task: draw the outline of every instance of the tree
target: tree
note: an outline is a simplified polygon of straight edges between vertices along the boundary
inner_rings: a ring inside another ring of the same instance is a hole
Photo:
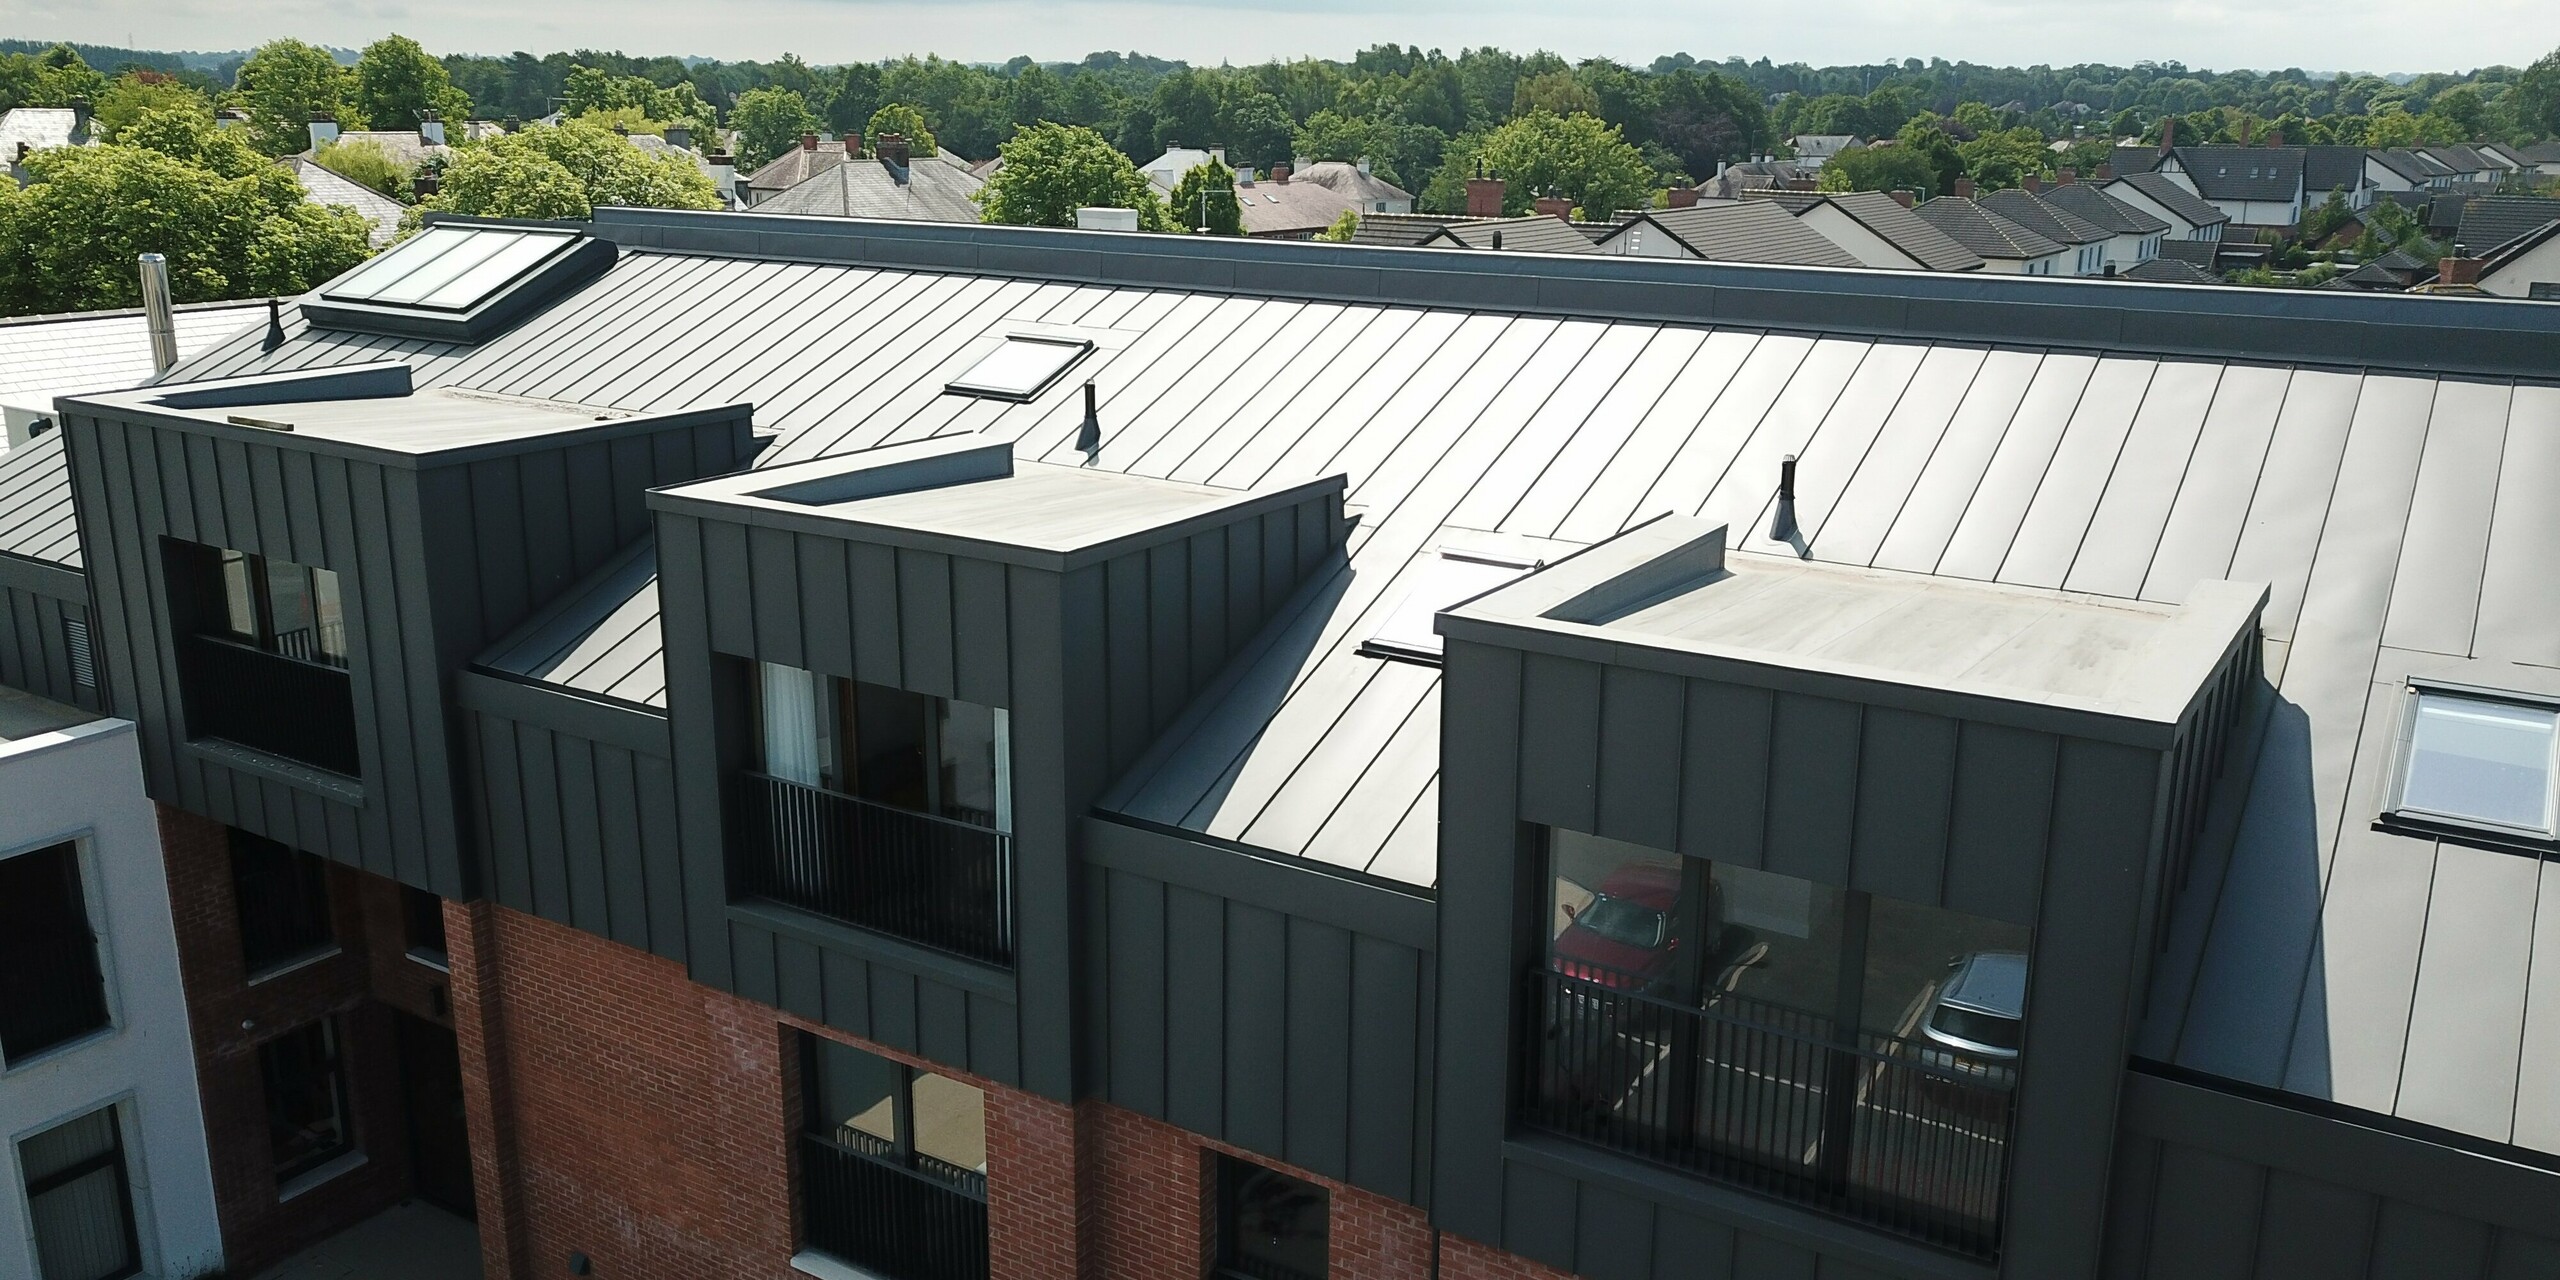
[[[1581,115],[1599,116],[1601,109],[1600,101],[1591,88],[1569,71],[1560,70],[1522,79],[1516,87],[1512,107],[1515,117],[1542,110],[1558,116]]]
[[[1989,131],[1956,147],[1968,175],[1977,185],[1987,190],[2020,186],[2026,176],[2044,174],[2050,155],[2042,133],[2033,128],[2022,128]]]
[[[742,170],[754,171],[797,144],[803,135],[819,131],[821,122],[801,95],[788,89],[760,88],[743,93],[731,111],[730,123],[737,133],[737,163]]]
[[[1479,158],[1490,172],[1507,180],[1505,213],[1527,213],[1534,198],[1551,190],[1572,200],[1580,216],[1604,219],[1616,210],[1649,206],[1655,177],[1640,152],[1623,139],[1620,130],[1588,115],[1560,116],[1541,110],[1502,125],[1487,135],[1478,154],[1452,163],[1469,163]]]
[[[313,205],[287,171],[261,160],[236,177],[157,149],[126,144],[36,152],[26,163],[33,180],[23,191],[0,183],[0,308],[17,313],[132,307],[140,300],[135,256],[146,251],[165,255],[176,300],[189,303],[304,291],[354,266],[369,253],[366,223],[350,209]],[[185,119],[177,112],[148,113],[134,131],[175,132]],[[206,144],[254,155],[238,141]]]
[[[1004,163],[977,194],[985,221],[992,223],[1065,227],[1074,226],[1077,208],[1089,206],[1137,209],[1142,230],[1173,231],[1181,229],[1136,164],[1091,129],[1044,122],[1021,130],[1000,148]]]
[[[864,135],[874,146],[880,137],[893,133],[899,134],[908,144],[911,154],[931,154],[936,150],[937,141],[920,109],[903,103],[891,102],[876,109],[868,119],[864,128]]]
[[[2534,137],[2560,136],[2560,50],[2555,50],[2536,61],[2519,76],[2502,100],[2521,132]]]
[[[1944,190],[1928,153],[1899,145],[1852,148],[1836,154],[1824,166],[1819,177],[1822,191],[1881,191],[1910,190],[1925,198]]]
[[[94,100],[91,130],[95,139],[112,143],[148,110],[178,110],[201,118],[209,128],[212,123],[212,105],[204,95],[170,75],[137,68],[106,83]]]
[[[357,107],[367,119],[389,129],[405,128],[430,117],[456,122],[467,120],[472,112],[471,98],[453,85],[446,69],[413,39],[395,34],[371,44],[361,53],[355,70]]]
[[[90,67],[68,44],[56,44],[39,54],[0,54],[0,111],[17,106],[64,107],[81,98],[96,99],[106,86],[105,77]]]
[[[1327,228],[1316,235],[1315,240],[1331,243],[1349,243],[1355,240],[1360,221],[1358,210],[1346,209]]]
[[[1206,163],[1189,169],[1176,185],[1169,202],[1169,216],[1191,229],[1214,235],[1241,236],[1243,231],[1235,170],[1213,157]]]
[[[573,120],[558,127],[535,126],[457,151],[441,173],[438,193],[419,203],[419,208],[476,216],[584,219],[599,205],[707,210],[721,207],[715,186],[687,156],[641,152],[625,138],[593,124]]]
[[[1924,157],[1933,176],[1925,188],[1936,194],[1944,194],[1953,190],[1956,180],[1966,176],[1965,165],[1957,144],[1938,124],[1934,117],[1923,116],[1906,124],[1897,136],[1897,149]]]
[[[312,158],[314,162],[341,176],[404,202],[412,198],[414,174],[377,143],[365,140],[338,140],[316,150]]]
[[[1386,128],[1376,120],[1347,116],[1330,108],[1309,116],[1292,139],[1292,154],[1314,161],[1351,161],[1374,157],[1385,150]]]
[[[1757,96],[1740,82],[1719,74],[1682,70],[1653,78],[1650,87],[1651,101],[1646,115],[1650,139],[1678,158],[1682,170],[1691,175],[1712,174],[1718,162],[1740,160],[1765,151],[1771,143],[1769,119]]]
[[[363,121],[352,100],[352,78],[327,51],[297,40],[281,39],[258,47],[243,64],[236,80],[237,94],[248,117],[251,140],[265,154],[282,156],[305,150],[309,143],[309,121],[316,116],[331,116],[344,128],[361,128]]]

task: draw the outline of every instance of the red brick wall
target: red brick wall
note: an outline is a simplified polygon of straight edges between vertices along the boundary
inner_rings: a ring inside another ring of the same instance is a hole
[[[251,985],[245,970],[226,830],[219,824],[163,805],[158,813],[183,985],[189,1010],[216,1200],[229,1268],[246,1275],[397,1202],[408,1188],[407,1139],[390,1011],[368,999],[370,957],[366,919],[359,903],[363,874],[333,866],[331,883],[339,953]],[[277,1198],[258,1046],[276,1036],[332,1015],[337,1018],[356,1146],[368,1156],[365,1164],[283,1202]]]
[[[636,1280],[789,1275],[792,1229],[781,1023],[775,1012],[691,982],[672,962],[524,914],[480,904],[448,909],[448,948],[455,966],[455,1000],[473,1128],[484,1250],[490,1280],[562,1275],[573,1252],[590,1256],[597,1276]]]
[[[1440,1280],[1571,1280],[1566,1274],[1528,1259],[1454,1235],[1443,1233]]]

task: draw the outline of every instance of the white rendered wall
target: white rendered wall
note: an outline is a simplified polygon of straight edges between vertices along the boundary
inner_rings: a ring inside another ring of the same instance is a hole
[[[37,1263],[16,1147],[21,1139],[109,1103],[119,1107],[145,1275],[179,1280],[219,1266],[222,1254],[188,1023],[154,808],[144,795],[133,725],[108,718],[0,744],[0,858],[76,838],[92,917],[103,922],[101,958],[113,1021],[110,1029],[0,1070],[0,1252],[0,1276],[35,1276]]]
[[[1826,203],[1808,208],[1800,220],[1840,246],[1865,267],[1882,269],[1911,270],[1924,269],[1922,265],[1900,249],[1832,205]]]

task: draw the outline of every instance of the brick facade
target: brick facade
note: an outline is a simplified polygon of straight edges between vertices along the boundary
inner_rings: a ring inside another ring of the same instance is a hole
[[[453,1006],[461,1037],[488,1280],[564,1275],[572,1254],[585,1253],[596,1275],[628,1280],[798,1276],[792,1269],[798,1033],[816,1033],[970,1082],[985,1091],[991,1280],[1184,1280],[1205,1274],[1214,1244],[1214,1159],[1220,1152],[1280,1169],[1329,1189],[1332,1280],[1425,1280],[1433,1275],[1434,1231],[1420,1209],[1235,1149],[1098,1100],[1067,1106],[886,1050],[689,981],[678,964],[560,925],[484,903],[446,905]],[[1559,1272],[1451,1236],[1439,1237],[1439,1275],[1446,1280],[1565,1280]]]
[[[159,819],[220,1223],[228,1267],[246,1275],[395,1203],[408,1191],[408,1140],[390,1008],[371,999],[372,948],[364,899],[369,876],[332,866],[330,884],[337,952],[251,982],[244,960],[227,833],[223,825],[161,805]],[[324,1017],[336,1018],[355,1146],[365,1156],[362,1164],[281,1200],[274,1175],[259,1046]]]

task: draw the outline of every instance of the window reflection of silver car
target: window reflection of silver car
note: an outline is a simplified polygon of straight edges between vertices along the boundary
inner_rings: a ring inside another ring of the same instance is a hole
[[[1920,1062],[1939,1071],[2001,1089],[2014,1088],[2017,1074],[2027,963],[2023,952],[1976,952],[1954,959],[1914,1033]]]

